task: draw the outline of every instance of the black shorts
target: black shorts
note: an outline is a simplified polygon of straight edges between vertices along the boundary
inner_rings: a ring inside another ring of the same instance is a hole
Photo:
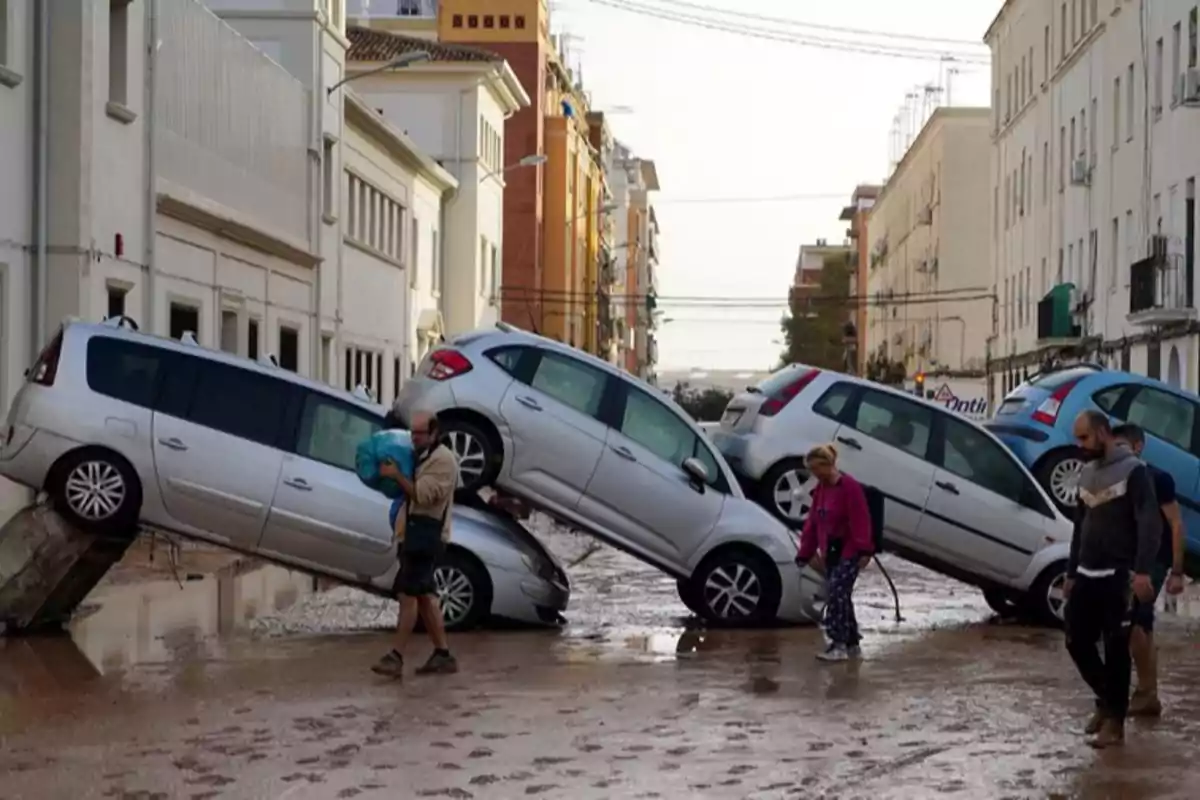
[[[437,589],[434,575],[437,563],[444,549],[440,546],[437,553],[422,557],[414,557],[405,553],[402,544],[399,553],[400,567],[393,590],[397,596],[415,597],[437,595]]]

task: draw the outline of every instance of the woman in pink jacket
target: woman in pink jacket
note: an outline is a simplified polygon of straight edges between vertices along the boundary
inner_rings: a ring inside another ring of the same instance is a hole
[[[837,449],[830,444],[814,447],[806,456],[806,466],[818,482],[813,494],[811,507],[803,529],[796,562],[801,568],[810,564],[827,577],[825,619],[824,623],[829,644],[817,657],[824,661],[843,661],[860,656],[860,637],[852,600],[853,588],[860,571],[868,565],[874,551],[869,512],[865,492],[857,481],[837,469]]]

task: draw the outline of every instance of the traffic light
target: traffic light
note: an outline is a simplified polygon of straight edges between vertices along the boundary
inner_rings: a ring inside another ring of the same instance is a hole
[[[922,372],[918,372],[914,378],[914,393],[917,397],[924,398],[925,396],[925,374]]]

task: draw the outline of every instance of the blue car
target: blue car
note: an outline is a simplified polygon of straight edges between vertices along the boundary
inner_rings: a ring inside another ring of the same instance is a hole
[[[1147,434],[1143,458],[1149,463],[1173,475],[1187,533],[1188,573],[1194,575],[1200,567],[1200,428],[1200,397],[1150,378],[1125,372],[1106,370],[1097,365],[1081,364],[1037,375],[1011,392],[1004,400],[987,427],[1026,464],[1063,512],[1072,516],[1076,502],[1078,476],[1083,463],[1075,444],[1072,429],[1077,414],[1086,409],[1103,410],[1115,423],[1130,422],[1139,425]]]

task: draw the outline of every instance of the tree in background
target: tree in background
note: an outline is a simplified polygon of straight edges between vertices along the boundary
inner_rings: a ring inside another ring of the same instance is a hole
[[[781,355],[782,365],[801,363],[820,368],[841,371],[846,369],[845,328],[854,307],[850,297],[851,266],[848,253],[825,258],[817,291],[808,294],[792,291],[789,297],[789,313],[782,318],[781,325],[786,349]]]
[[[719,421],[734,393],[723,389],[712,387],[702,390],[693,389],[687,383],[678,382],[672,392],[673,399],[679,405],[697,422],[714,422]]]

